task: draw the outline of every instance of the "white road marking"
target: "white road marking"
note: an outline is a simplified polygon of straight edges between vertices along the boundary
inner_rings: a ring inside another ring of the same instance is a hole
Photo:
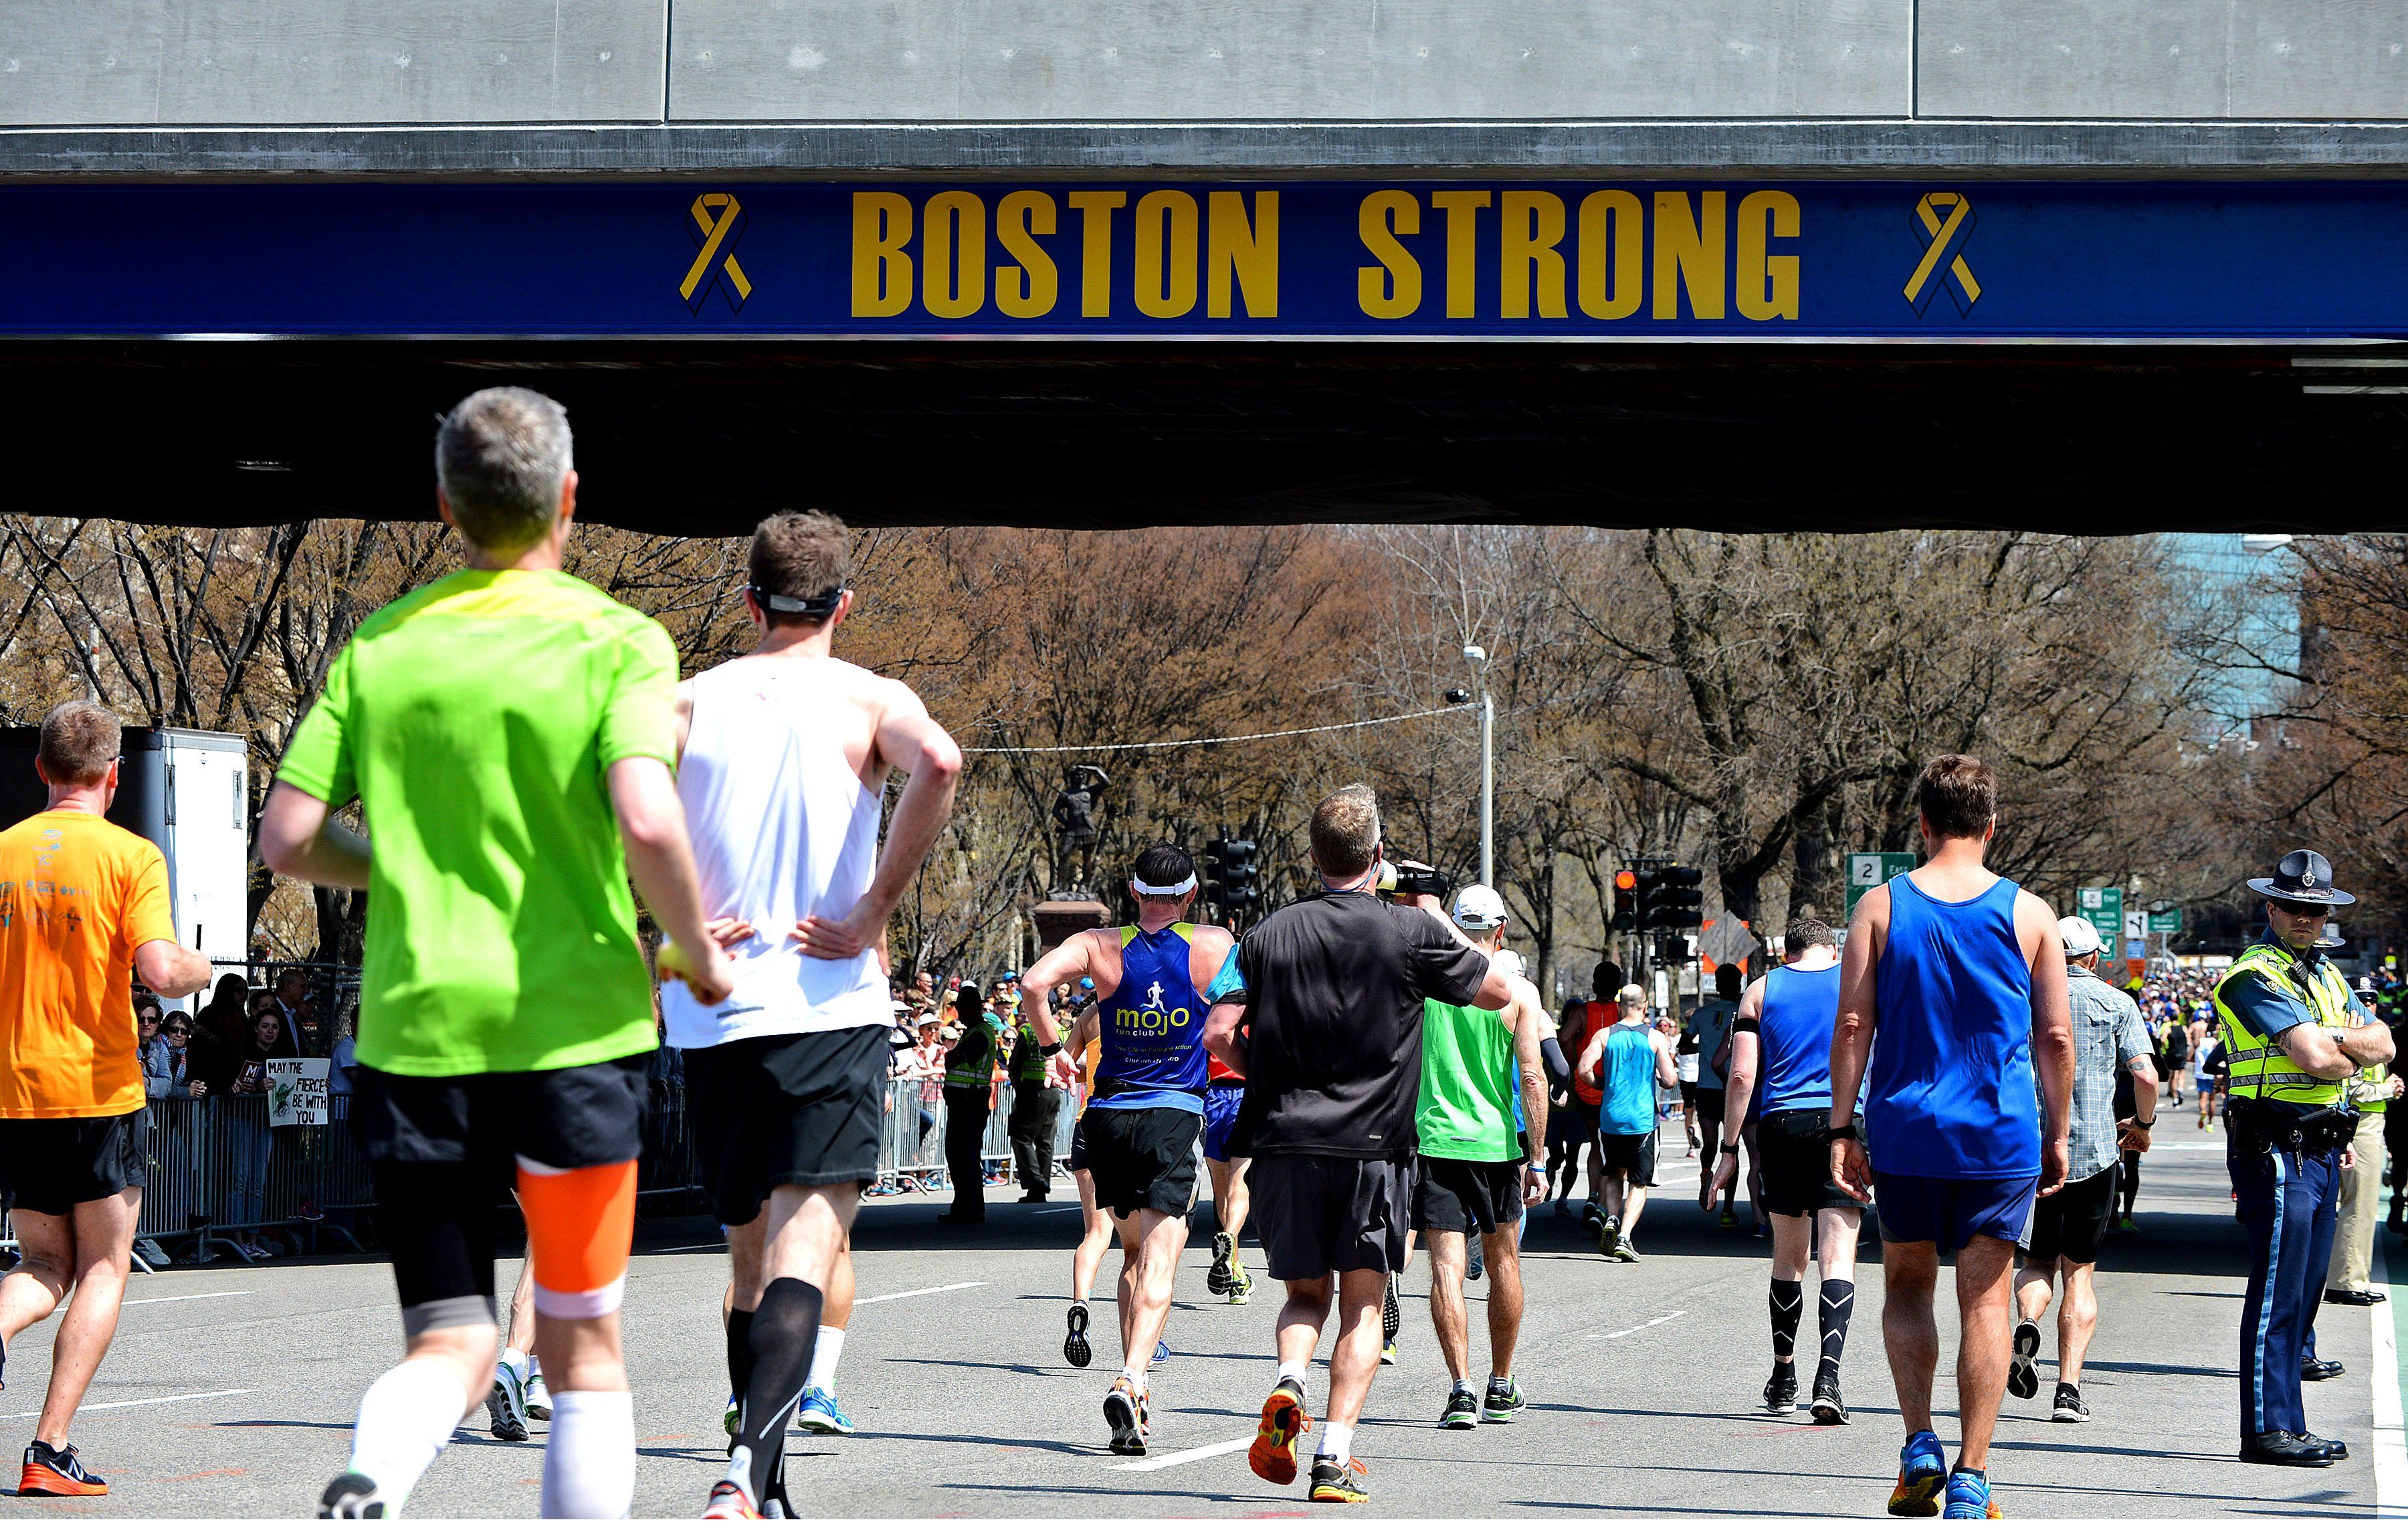
[[[251,1290],[227,1290],[157,1297],[124,1300],[120,1307],[131,1307],[144,1305],[245,1296],[252,1296]]]
[[[2371,1306],[2372,1351],[2372,1453],[2376,1488],[2376,1516],[2387,1518],[2408,1517],[2408,1430],[2404,1430],[2394,1302]],[[2371,1277],[2380,1292],[2390,1289],[2383,1238],[2375,1238]]]
[[[175,1402],[245,1395],[253,1392],[250,1389],[236,1388],[108,1403],[81,1405],[78,1413],[83,1413]],[[0,1419],[36,1419],[41,1411],[36,1410],[0,1416]]]
[[[918,1289],[855,1299],[856,1307],[905,1298],[939,1294],[989,1285],[983,1281],[965,1281],[946,1285]]]
[[[1626,1329],[1604,1334],[1591,1334],[1586,1339],[1614,1339],[1625,1338],[1684,1316],[1684,1310],[1674,1310]]]
[[[1115,1471],[1152,1472],[1213,1457],[1228,1454],[1247,1449],[1255,1439],[1250,1435],[1230,1440],[1157,1456],[1114,1465]]]
[[[709,1251],[721,1251],[727,1248],[724,1239],[706,1243],[666,1248],[651,1253],[675,1253]]]

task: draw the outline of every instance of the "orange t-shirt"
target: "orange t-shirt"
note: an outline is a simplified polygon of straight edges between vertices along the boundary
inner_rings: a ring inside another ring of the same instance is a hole
[[[53,809],[0,831],[0,1118],[70,1118],[122,1115],[144,1107],[145,1090],[131,1000],[134,953],[144,942],[174,939],[165,858],[151,842],[88,812]]]

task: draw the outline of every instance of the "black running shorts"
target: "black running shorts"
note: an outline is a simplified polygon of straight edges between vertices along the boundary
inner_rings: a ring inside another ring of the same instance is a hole
[[[1848,1195],[1830,1178],[1830,1150],[1827,1136],[1829,1118],[1828,1107],[1770,1112],[1758,1124],[1756,1152],[1767,1211],[1791,1217],[1809,1216],[1824,1209],[1862,1209],[1865,1205]]]
[[[733,1228],[753,1223],[775,1187],[867,1184],[876,1181],[891,1051],[885,1025],[750,1038],[682,1052],[698,1169],[719,1222]]]
[[[1609,1172],[1621,1171],[1627,1175],[1631,1185],[1643,1188],[1655,1186],[1657,1153],[1656,1134],[1653,1131],[1641,1134],[1599,1133],[1598,1139],[1605,1167]]]
[[[1246,1179],[1251,1197],[1249,1224],[1265,1247],[1268,1274],[1276,1281],[1305,1281],[1351,1270],[1400,1271],[1404,1265],[1413,1182],[1412,1163],[1312,1153],[1279,1153],[1254,1156]]]
[[[1083,1113],[1074,1124],[1074,1129],[1067,1159],[1067,1168],[1074,1174],[1089,1170],[1085,1133],[1085,1119]]]
[[[147,1108],[137,1108],[130,1113],[102,1117],[0,1119],[0,1174],[10,1187],[14,1208],[54,1216],[69,1216],[77,1204],[102,1201],[145,1184]]]
[[[1196,1204],[1201,1169],[1201,1113],[1168,1107],[1111,1108],[1096,1102],[1079,1121],[1085,1137],[1086,1166],[1094,1183],[1096,1205],[1124,1219],[1144,1209],[1183,1218]]]
[[[1521,1191],[1525,1161],[1474,1162],[1422,1155],[1416,1160],[1412,1224],[1419,1232],[1494,1233],[1503,1228],[1517,1228],[1522,1211]]]
[[[2023,1246],[2025,1262],[2033,1266],[2046,1266],[2062,1259],[2077,1264],[2095,1264],[2116,1204],[2121,1167],[2117,1163],[2083,1181],[2069,1183],[2053,1196],[2039,1198],[2034,1205],[2029,1233]]]

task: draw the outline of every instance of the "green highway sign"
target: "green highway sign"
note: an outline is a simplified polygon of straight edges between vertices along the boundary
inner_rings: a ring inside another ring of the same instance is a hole
[[[2178,908],[2163,909],[2149,911],[2147,929],[2150,935],[2178,935],[2183,927],[2183,911]]]
[[[2112,943],[2124,930],[2123,890],[2119,887],[2086,887],[2078,890],[2077,906],[2080,913],[2090,920],[2106,940]]]
[[[1847,908],[1851,917],[1857,901],[1870,890],[1885,884],[1890,879],[1912,870],[1917,863],[1912,852],[1866,852],[1848,853],[1846,864]]]

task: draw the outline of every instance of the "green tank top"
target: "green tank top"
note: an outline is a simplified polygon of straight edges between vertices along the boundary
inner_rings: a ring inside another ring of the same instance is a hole
[[[1520,1158],[1516,1127],[1514,1037],[1501,1023],[1501,1013],[1425,999],[1422,1062],[1416,1124],[1421,1153],[1439,1158],[1495,1164]]]

